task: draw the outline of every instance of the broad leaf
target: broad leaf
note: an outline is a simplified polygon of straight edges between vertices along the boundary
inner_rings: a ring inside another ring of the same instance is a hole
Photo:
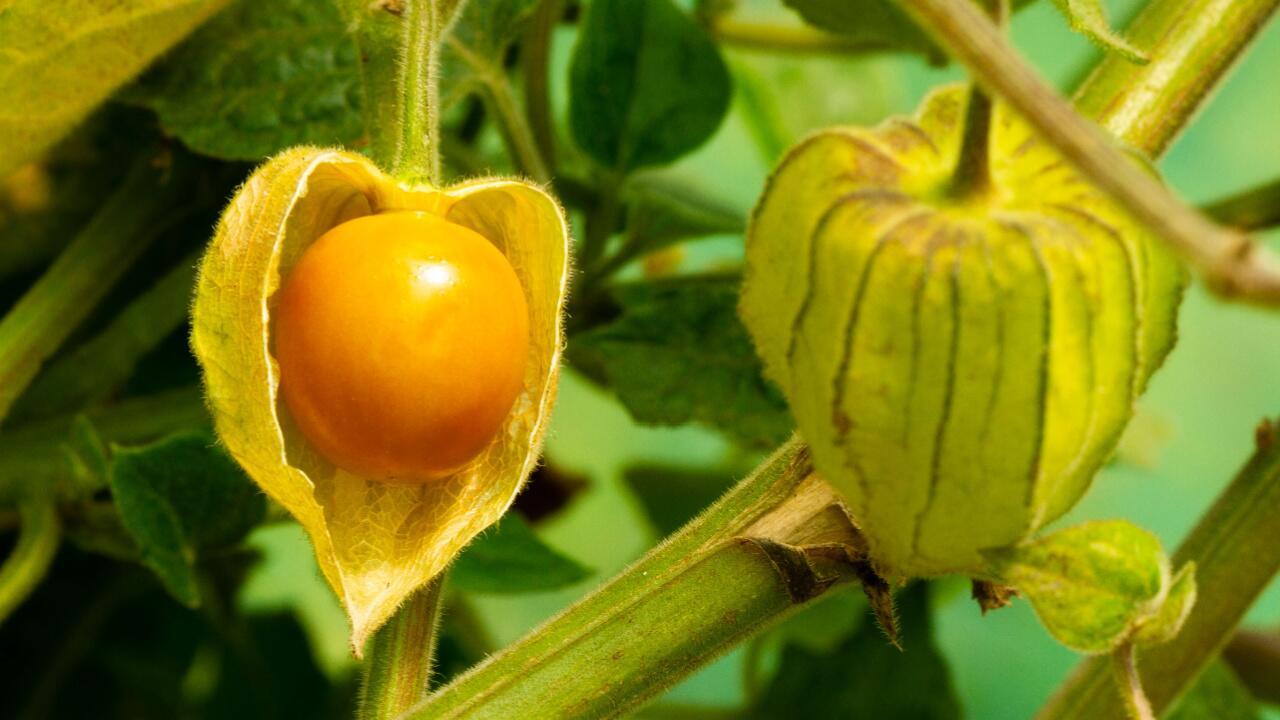
[[[442,92],[441,104],[446,107],[495,78],[502,78],[505,73],[503,61],[506,51],[517,38],[539,4],[539,0],[484,0],[467,3],[444,40],[440,55]]]
[[[0,179],[38,155],[71,130],[91,109],[226,4],[225,0],[91,0],[52,5],[44,0],[8,0],[0,13]]]
[[[1094,43],[1105,50],[1118,53],[1131,62],[1144,63],[1148,60],[1146,53],[1130,43],[1111,29],[1102,0],[1054,0],[1055,4],[1067,19],[1073,29],[1083,34]]]
[[[1196,682],[1166,716],[1166,720],[1258,720],[1262,717],[1258,705],[1240,680],[1225,662],[1217,659],[1207,667]]]
[[[784,650],[778,672],[749,715],[754,718],[910,718],[918,720],[947,720],[961,718],[961,710],[947,665],[933,641],[928,610],[928,584],[918,583],[899,594],[902,651],[891,645],[877,625],[868,620],[830,653],[817,653],[792,645]]]
[[[729,74],[715,45],[697,25],[670,0],[594,0],[585,14],[571,64],[570,124],[576,143],[603,167],[623,172],[645,166],[669,163],[701,145],[716,130],[727,111],[730,97]]]
[[[574,363],[599,373],[617,391],[619,398],[637,420],[648,424],[675,425],[698,421],[720,428],[746,443],[762,446],[776,446],[790,434],[793,424],[781,393],[764,379],[761,365],[736,312],[738,278],[734,277],[703,276],[624,286],[616,292],[622,315],[610,323],[575,337],[569,352]]]
[[[277,0],[271,3],[242,0],[191,37],[155,72],[145,78],[129,97],[156,110],[164,127],[196,151],[221,158],[257,160],[298,144],[339,145],[357,140],[362,134],[361,89],[356,51],[335,3],[306,0]]]
[[[448,577],[455,588],[475,593],[510,594],[555,590],[578,582],[590,576],[592,571],[542,542],[525,521],[516,514],[508,514],[502,521],[477,537],[459,556]]]
[[[237,542],[264,517],[265,503],[263,496],[231,458],[205,434],[178,435],[143,447],[117,449],[109,475],[111,489],[125,527],[140,549],[142,562],[156,573],[171,594],[187,606],[198,606],[200,599],[195,567],[201,553],[227,547]]]
[[[1021,546],[984,553],[996,578],[1027,596],[1049,632],[1066,646],[1086,653],[1106,653],[1125,640],[1138,624],[1158,609],[1156,603],[1163,599],[1170,581],[1168,561],[1155,535],[1124,521],[1094,521],[1075,526]]]

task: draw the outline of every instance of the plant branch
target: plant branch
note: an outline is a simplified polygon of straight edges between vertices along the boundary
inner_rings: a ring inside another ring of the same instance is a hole
[[[524,114],[519,111],[510,83],[505,76],[487,78],[483,84],[485,99],[499,125],[506,145],[520,172],[539,184],[546,184],[550,182],[550,174],[537,142]]]
[[[89,314],[137,258],[155,241],[170,224],[182,216],[190,205],[181,195],[189,190],[180,179],[185,177],[181,160],[168,170],[157,166],[156,157],[149,153],[139,158],[121,186],[47,270],[0,321],[0,422],[6,417],[14,402],[33,380],[43,364]]]
[[[1272,704],[1280,704],[1280,683],[1276,683],[1280,675],[1280,632],[1273,631],[1269,632],[1243,630],[1237,632],[1223,652],[1223,656],[1237,676],[1257,700]]]
[[[1245,231],[1255,231],[1268,229],[1280,225],[1280,178],[1269,183],[1217,201],[1204,208],[1204,212],[1219,223]]]
[[[1130,720],[1155,720],[1155,716],[1143,689],[1140,675],[1138,671],[1135,646],[1129,642],[1113,651],[1111,658],[1117,690],[1124,704],[1127,715]]]
[[[1277,9],[1280,0],[1152,0],[1124,31],[1131,43],[1149,52],[1150,62],[1144,65],[1131,63],[1114,54],[1107,54],[1076,92],[1076,107],[1120,140],[1152,156],[1160,156],[1188,122]]]
[[[792,440],[708,510],[628,569],[557,617],[462,676],[407,713],[403,718],[522,718],[526,720],[616,717],[649,699],[731,646],[837,583],[852,581],[847,564],[861,542],[830,487],[812,475],[806,449]]]
[[[1257,434],[1257,451],[1199,522],[1172,558],[1173,568],[1194,560],[1199,600],[1178,636],[1170,642],[1139,653],[1146,672],[1146,692],[1157,714],[1169,708],[1227,643],[1243,615],[1280,569],[1280,469],[1280,424],[1262,423]],[[1123,717],[1121,701],[1110,680],[1106,658],[1091,658],[1081,663],[1040,713],[1037,720],[1066,720],[1070,718],[1105,719]]]
[[[379,628],[369,642],[359,697],[358,720],[390,720],[397,717],[428,695],[439,624],[443,581],[443,574],[437,576],[413,595],[386,624]]]
[[[58,516],[51,497],[33,494],[19,501],[20,533],[17,543],[0,569],[0,623],[4,622],[9,616],[31,593],[45,576],[52,562],[60,541],[60,530]]]
[[[799,54],[845,54],[849,55],[868,54],[891,49],[886,43],[851,38],[801,25],[786,25],[740,20],[727,13],[714,14],[705,21],[706,28],[713,37],[722,43],[745,49],[769,52]]]
[[[1083,118],[1034,71],[1003,36],[993,22],[969,0],[898,0],[908,11],[963,63],[988,90],[1002,97],[1083,173],[1196,266],[1209,286],[1221,295],[1269,305],[1280,305],[1280,260],[1246,236],[1220,227],[1174,197],[1162,184],[1130,160],[1111,137]]]
[[[369,141],[368,153],[373,160],[394,176],[406,182],[438,183],[440,179],[438,97],[438,42],[451,15],[441,0],[341,0],[352,28],[360,59],[365,99],[364,104],[365,126]]]
[[[556,168],[556,139],[550,98],[549,71],[552,44],[555,30],[563,11],[563,0],[541,0],[530,22],[521,46],[524,83],[524,96],[526,116],[535,147],[541,149],[541,155],[547,168]]]

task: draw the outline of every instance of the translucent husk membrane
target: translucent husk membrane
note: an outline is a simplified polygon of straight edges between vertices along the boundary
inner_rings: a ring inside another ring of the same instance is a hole
[[[563,340],[562,313],[568,278],[568,232],[560,206],[539,188],[516,180],[475,180],[445,189],[402,186],[357,153],[298,147],[269,160],[248,179],[227,208],[202,264],[194,308],[193,347],[204,370],[208,401],[221,441],[265,492],[294,515],[310,535],[322,572],[345,606],[352,625],[352,645],[358,655],[366,639],[416,589],[442,570],[465,544],[502,515],[536,463],[554,397]],[[316,453],[294,423],[278,391],[278,365],[272,353],[272,314],[275,292],[305,249],[328,229],[356,217],[388,210],[426,210],[477,232],[493,242],[510,261],[525,290],[530,314],[530,350],[522,393],[492,444],[466,469],[444,479],[418,485],[394,485],[366,479],[334,467]]]
[[[1091,185],[1012,113],[997,103],[990,132],[990,187],[978,196],[952,194],[969,92],[958,86],[933,92],[914,120],[894,118],[875,129],[835,128],[815,134],[791,150],[769,181],[748,228],[746,275],[740,309],[771,377],[785,391],[820,473],[845,494],[883,574],[902,577],[981,572],[982,550],[1014,545],[1073,506],[1112,451],[1138,397],[1174,342],[1176,313],[1186,279],[1183,268],[1164,246]]]

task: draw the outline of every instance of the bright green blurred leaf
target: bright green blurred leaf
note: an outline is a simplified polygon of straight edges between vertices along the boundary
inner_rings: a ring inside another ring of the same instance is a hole
[[[1208,666],[1196,682],[1166,716],[1166,720],[1260,720],[1261,716],[1258,706],[1245,687],[1227,664],[1218,659]]]
[[[51,4],[43,0],[8,0],[0,13],[0,179],[33,158],[69,132],[91,109],[226,4],[225,0],[83,0],[77,2]]]
[[[299,144],[334,145],[352,142],[362,136],[361,90],[356,51],[335,3],[310,0],[240,1],[190,38],[157,71],[146,76],[128,97],[156,110],[164,127],[196,152],[227,159],[257,160]]]
[[[716,46],[690,17],[668,0],[594,0],[587,9],[571,64],[570,124],[576,143],[603,167],[622,172],[670,162],[698,147],[714,133],[727,111],[730,98],[729,74]]]
[[[622,315],[609,323],[574,337],[570,345],[570,360],[587,371],[597,373],[617,391],[619,398],[639,422],[660,425],[678,425],[695,421],[718,427],[747,444],[773,447],[787,438],[794,426],[782,394],[763,378],[762,367],[736,311],[738,280],[737,276],[700,276],[621,286],[615,293]]]
[[[265,515],[265,499],[236,463],[205,434],[183,434],[137,448],[117,448],[110,471],[110,487],[126,529],[140,548],[142,563],[154,571],[173,596],[188,606],[198,606],[200,599],[195,567],[201,553],[228,547],[243,538]]]
[[[524,520],[517,515],[508,513],[498,524],[480,535],[464,550],[452,566],[449,577],[454,588],[470,592],[494,594],[514,594],[555,590],[578,582],[590,576],[592,571],[542,542]]]
[[[877,625],[868,618],[843,642],[830,653],[817,653],[792,645],[784,650],[778,672],[749,715],[754,718],[910,718],[918,720],[947,720],[961,718],[961,711],[948,668],[933,640],[928,608],[928,584],[919,582],[899,593],[898,600],[902,650],[891,645]]]
[[[1041,539],[1018,547],[993,550],[984,554],[998,581],[1015,587],[1028,598],[1049,632],[1067,647],[1086,653],[1104,653],[1119,645],[1139,623],[1156,609],[1152,607],[1169,581],[1168,561],[1157,538],[1152,533],[1124,521],[1092,521],[1056,532]]]

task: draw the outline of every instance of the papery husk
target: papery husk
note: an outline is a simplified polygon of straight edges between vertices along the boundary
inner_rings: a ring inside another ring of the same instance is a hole
[[[894,118],[875,129],[835,128],[815,134],[792,149],[770,179],[747,230],[747,270],[739,309],[772,378],[787,396],[820,473],[845,494],[883,574],[902,578],[974,571],[982,566],[981,549],[1014,545],[1073,506],[1112,451],[1146,383],[1172,346],[1185,272],[1165,246],[1118,208],[1009,110],[997,102],[990,132],[991,191],[970,198],[948,195],[958,165],[968,92],[958,85],[934,92],[914,120]]]
[[[501,517],[536,463],[554,399],[563,342],[562,316],[569,271],[568,231],[560,205],[540,188],[514,179],[474,180],[444,189],[400,185],[361,155],[344,151],[302,147],[286,151],[263,164],[238,191],[223,216],[201,266],[194,308],[193,348],[203,368],[208,401],[221,441],[265,492],[295,516],[310,536],[321,570],[349,614],[352,645],[358,657],[368,636],[414,591],[442,570],[473,537]],[[272,313],[275,294],[306,247],[331,227],[357,217],[385,210],[426,210],[475,231],[492,241],[510,261],[526,293],[530,316],[530,348],[523,389],[501,431],[475,462],[451,477],[417,485],[386,484],[338,469],[318,455],[295,425],[279,393],[278,365],[272,353]]]

